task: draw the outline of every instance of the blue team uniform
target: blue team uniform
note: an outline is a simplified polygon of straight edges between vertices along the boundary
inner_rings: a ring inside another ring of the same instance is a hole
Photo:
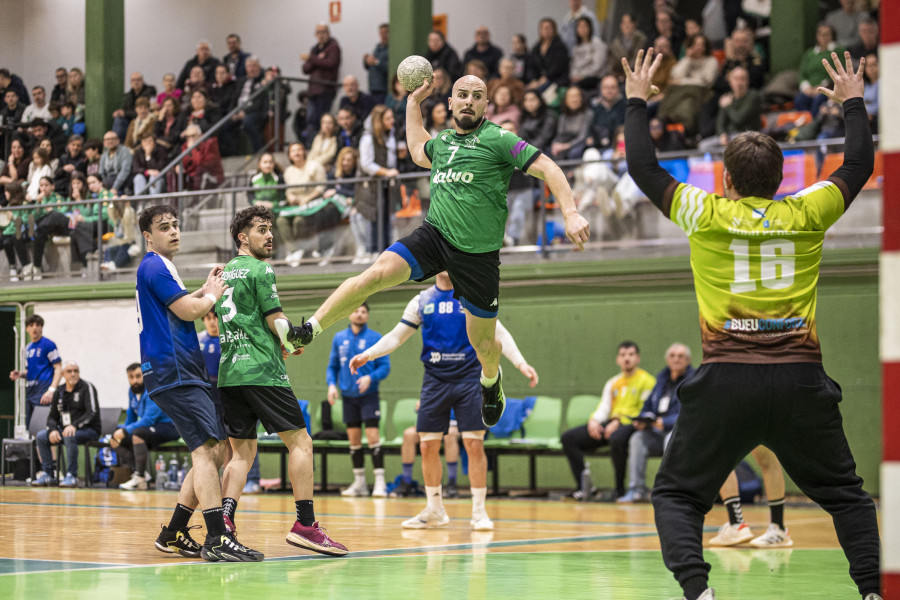
[[[26,399],[31,404],[40,404],[40,399],[50,386],[54,375],[54,365],[61,362],[58,350],[54,342],[44,336],[36,342],[29,343],[26,347],[27,366]]]
[[[140,331],[141,366],[148,394],[173,422],[178,432],[192,451],[210,439],[225,440],[221,407],[214,403],[210,395],[210,386],[194,323],[179,319],[168,307],[174,302],[188,293],[173,263],[154,252],[148,252],[142,260],[137,273],[136,298]]]
[[[481,367],[474,349],[468,341],[463,308],[453,296],[453,290],[442,290],[434,286],[418,294],[407,306],[401,322],[413,328],[421,328],[423,344],[421,359],[425,368],[417,424],[417,432],[447,432],[453,412],[457,418],[459,431],[481,431],[486,429],[481,416],[481,390],[480,379]]]
[[[214,387],[218,379],[219,363],[221,355],[221,347],[219,337],[215,336],[211,336],[208,332],[203,331],[198,334],[199,347],[205,363],[206,373]]]
[[[341,392],[343,404],[343,421],[349,426],[358,426],[364,421],[372,421],[380,418],[379,382],[388,376],[390,369],[390,360],[388,356],[380,357],[362,366],[356,376],[350,373],[349,362],[352,357],[371,347],[381,339],[382,335],[364,325],[358,334],[354,334],[351,327],[337,333],[333,341],[326,377],[327,384],[337,386]],[[366,375],[370,376],[372,381],[365,394],[360,394],[358,387],[358,379]]]

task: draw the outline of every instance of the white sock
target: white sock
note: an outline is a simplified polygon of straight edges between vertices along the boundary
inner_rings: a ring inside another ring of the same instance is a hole
[[[472,487],[471,490],[472,495],[473,513],[481,512],[485,511],[485,503],[487,488],[476,488]]]
[[[485,376],[483,369],[480,378],[480,382],[482,386],[488,388],[492,386],[497,382],[499,375],[499,369],[497,374],[493,378],[489,378]]]
[[[354,467],[353,471],[355,479],[355,482],[360,484],[365,485],[365,469],[363,468],[358,469]]]
[[[427,508],[432,512],[437,514],[443,511],[442,496],[442,485],[436,486],[425,486],[427,504]]]
[[[318,336],[318,335],[322,333],[322,327],[314,316],[309,318],[308,322],[310,323],[313,329],[314,338]]]
[[[374,469],[374,473],[376,485],[385,483],[384,474],[385,476],[385,470],[382,468],[378,469]]]

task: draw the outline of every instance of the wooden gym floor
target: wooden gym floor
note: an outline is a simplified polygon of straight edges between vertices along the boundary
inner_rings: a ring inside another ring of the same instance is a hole
[[[399,524],[423,508],[425,499],[345,499],[334,496],[316,497],[316,515],[334,538],[349,546],[351,554],[343,558],[321,557],[286,544],[284,538],[295,517],[292,496],[281,494],[242,497],[236,519],[240,541],[267,554],[265,562],[248,564],[209,563],[160,553],[153,546],[160,525],[167,522],[176,498],[173,492],[39,489],[0,487],[0,599],[99,598],[158,599],[251,598],[265,600],[283,597],[368,599],[553,598],[636,600],[681,598],[680,589],[662,563],[650,504],[623,507],[607,504],[500,499],[488,501],[488,510],[495,524],[495,532],[472,532],[469,523],[471,505],[467,498],[445,502],[452,522],[444,529],[408,531]],[[813,505],[786,508],[786,521],[795,542],[793,548],[764,550],[749,548],[707,550],[706,558],[713,566],[711,581],[720,599],[783,599],[858,598],[829,516]],[[745,519],[761,534],[769,520],[766,506],[744,507]],[[724,508],[716,507],[707,518],[705,539],[709,539],[726,518]],[[191,524],[202,524],[202,516],[196,513]],[[194,537],[202,542],[203,530],[195,530]]]

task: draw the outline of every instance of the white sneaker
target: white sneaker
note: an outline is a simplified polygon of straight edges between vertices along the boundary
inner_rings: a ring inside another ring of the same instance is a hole
[[[18,274],[17,270],[15,268],[11,268],[10,271],[10,281],[13,282],[17,282],[19,281]]]
[[[766,548],[789,547],[794,544],[787,529],[782,529],[776,523],[771,523],[768,527],[766,532],[758,537],[750,541],[750,545],[759,548]]]
[[[727,523],[720,528],[718,534],[709,541],[709,545],[714,546],[732,546],[750,541],[754,537],[748,523],[742,523],[739,525],[734,525]]]
[[[866,596],[864,600],[883,600],[881,596],[877,595],[878,594],[871,593]]]
[[[377,498],[386,498],[388,494],[387,493],[386,484],[384,480],[380,480],[380,481],[376,479],[371,495],[372,497]]]
[[[100,266],[101,270],[108,271],[115,271],[117,268],[115,262],[111,261],[104,261],[106,262],[102,262]]]
[[[698,600],[715,600],[716,596],[715,595],[715,590],[712,588],[707,588],[699,598],[698,596]]]
[[[361,482],[358,480],[354,480],[354,482],[347,488],[341,491],[341,495],[345,497],[364,497],[369,495],[369,491],[365,482]]]
[[[119,488],[125,490],[147,490],[148,488],[147,480],[143,477],[137,473],[133,473],[130,479],[126,482],[119,485]]]
[[[42,280],[42,271],[41,267],[39,267],[35,266],[34,268],[33,266],[32,280],[37,281]]]
[[[32,263],[30,263],[23,266],[21,274],[21,279],[24,281],[28,281],[32,279],[34,271],[34,267]]]
[[[495,526],[485,511],[473,512],[471,524],[474,531],[493,531]]]
[[[440,513],[434,513],[426,506],[418,515],[403,522],[402,527],[408,529],[427,529],[448,526],[450,519],[444,508],[442,508]]]
[[[296,251],[289,254],[285,259],[287,264],[291,267],[295,268],[299,266],[304,254],[304,250],[301,249]]]

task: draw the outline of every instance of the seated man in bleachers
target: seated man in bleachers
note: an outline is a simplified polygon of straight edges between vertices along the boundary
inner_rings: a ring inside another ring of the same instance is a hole
[[[126,193],[126,189],[131,189],[131,180],[133,156],[131,150],[119,141],[119,136],[111,130],[105,133],[103,137],[103,146],[105,150],[100,157],[99,174],[105,188],[109,190],[114,196]]]
[[[624,504],[649,500],[649,490],[646,485],[646,471],[647,461],[650,456],[662,456],[670,438],[680,410],[680,405],[677,394],[677,387],[693,372],[690,349],[685,344],[675,343],[668,348],[665,355],[666,366],[656,375],[656,384],[644,404],[639,415],[633,421],[636,431],[630,439],[628,463],[629,469],[629,488],[627,493],[617,499],[618,503]]]
[[[125,423],[114,432],[110,440],[110,446],[115,449],[121,465],[132,467],[132,478],[118,487],[125,490],[146,490],[149,477],[149,450],[156,448],[160,445],[180,438],[171,420],[150,398],[145,388],[140,363],[132,363],[126,369],[129,385],[129,402]]]
[[[425,371],[416,428],[421,440],[422,463],[427,505],[418,515],[403,522],[402,527],[410,529],[424,529],[448,526],[450,521],[442,502],[440,451],[441,439],[448,433],[452,410],[456,415],[469,461],[469,476],[473,502],[471,525],[475,531],[492,531],[494,526],[485,509],[487,462],[483,441],[486,429],[481,416],[480,364],[466,334],[465,313],[454,293],[453,284],[445,271],[436,275],[434,286],[420,293],[409,302],[399,323],[373,346],[353,357],[349,364],[351,374],[371,360],[391,353],[411,337],[421,325],[423,342],[421,357]],[[496,339],[502,344],[502,353],[528,379],[532,388],[538,384],[538,374],[525,360],[511,335],[497,320]]]
[[[73,487],[77,486],[78,460],[78,445],[90,441],[96,441],[99,437],[101,426],[99,403],[94,385],[80,378],[80,370],[76,361],[68,360],[63,363],[63,376],[66,384],[58,388],[53,396],[47,422],[47,429],[37,432],[36,441],[43,471],[32,483],[33,486],[46,486],[55,484],[57,480],[54,474],[56,467],[51,451],[51,445],[64,444],[67,462],[67,472],[63,480],[59,482],[59,487]]]
[[[619,343],[616,362],[620,369],[620,373],[609,379],[604,386],[600,403],[585,425],[571,429],[563,434],[561,439],[576,485],[580,486],[582,473],[584,469],[584,453],[609,445],[615,473],[616,498],[625,495],[625,476],[629,441],[634,429],[632,419],[638,415],[656,382],[654,377],[646,371],[637,367],[640,363],[640,353],[636,342],[627,340]],[[584,499],[582,489],[577,489],[571,496],[578,500]],[[591,489],[592,495],[597,490]]]
[[[137,117],[136,104],[138,99],[145,98],[148,102],[147,107],[149,112],[149,102],[155,99],[157,95],[157,91],[155,87],[151,85],[146,85],[142,73],[138,72],[133,72],[130,77],[131,88],[124,95],[121,107],[111,114],[114,119],[113,128],[122,143],[126,143],[126,135],[129,124]]]

